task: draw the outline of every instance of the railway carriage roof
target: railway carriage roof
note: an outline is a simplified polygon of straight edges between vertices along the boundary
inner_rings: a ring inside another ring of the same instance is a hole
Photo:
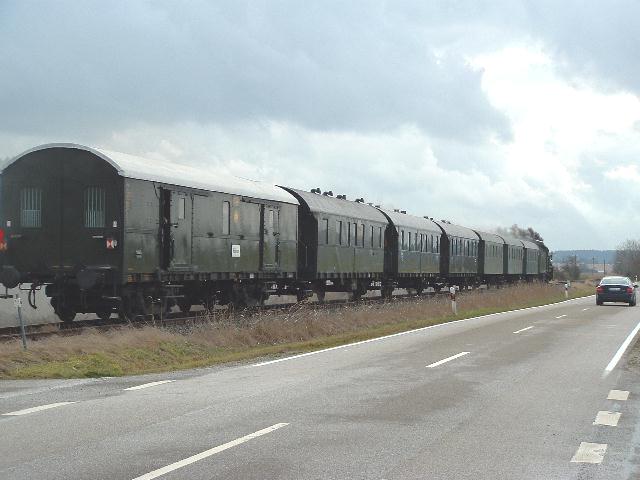
[[[333,215],[379,223],[388,224],[387,218],[376,208],[365,203],[359,203],[354,201],[339,199],[335,197],[322,195],[295,189],[288,187],[281,187],[300,197],[309,208],[312,213],[324,213]]]
[[[57,148],[82,150],[94,154],[114,167],[119,175],[123,177],[149,181],[203,190],[225,193],[293,204],[299,204],[295,197],[280,188],[265,182],[251,180],[215,171],[210,168],[187,165],[161,160],[152,160],[128,154],[74,144],[66,143],[42,145],[31,149],[17,156],[4,166],[5,169],[26,155],[33,152]]]
[[[525,248],[535,250],[540,250],[540,247],[535,243],[531,241],[527,240],[521,240],[525,247]]]
[[[490,242],[492,242],[504,245],[505,241],[502,237],[496,234],[484,232],[476,230],[474,230],[482,240]]]
[[[507,245],[523,248],[523,242],[517,238],[503,235],[500,235],[504,240]]]
[[[425,218],[384,209],[380,210],[389,217],[396,228],[409,228],[419,230],[425,230],[439,234],[442,232],[433,221]]]
[[[471,229],[462,226],[449,223],[445,223],[441,221],[433,221],[444,231],[447,236],[452,236],[469,239],[476,240],[480,239],[477,233]]]

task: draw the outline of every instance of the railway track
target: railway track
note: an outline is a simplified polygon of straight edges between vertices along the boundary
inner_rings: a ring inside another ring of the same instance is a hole
[[[146,326],[167,327],[176,327],[188,325],[204,324],[214,322],[221,318],[232,320],[236,318],[247,318],[267,312],[294,312],[304,308],[315,310],[329,310],[347,308],[392,302],[396,303],[421,299],[428,299],[445,293],[426,292],[420,295],[411,295],[407,294],[395,295],[392,300],[383,300],[380,296],[363,298],[357,301],[352,301],[339,299],[322,302],[303,302],[272,304],[232,312],[225,308],[216,309],[213,313],[205,310],[192,311],[185,314],[181,312],[174,312],[162,318],[156,315],[143,318],[139,317],[132,321],[128,321],[113,317],[108,320],[93,319],[73,321],[70,325],[62,322],[31,325],[25,326],[25,334],[28,340],[39,340],[53,336],[67,336],[78,335],[89,332],[104,332],[125,327],[142,327]],[[0,342],[13,341],[21,337],[20,328],[16,326],[0,328]]]

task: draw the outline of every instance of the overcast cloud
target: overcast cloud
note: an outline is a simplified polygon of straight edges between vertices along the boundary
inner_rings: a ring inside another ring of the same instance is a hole
[[[540,231],[551,248],[611,248],[635,233],[637,192],[640,187],[640,67],[635,55],[640,29],[640,8],[636,2],[480,2],[371,1],[367,2],[232,1],[226,2],[33,2],[0,0],[0,159],[40,143],[71,141],[156,158],[164,158],[301,188],[319,187],[428,215],[486,229],[517,223]],[[609,200],[616,201],[616,215],[610,215]]]

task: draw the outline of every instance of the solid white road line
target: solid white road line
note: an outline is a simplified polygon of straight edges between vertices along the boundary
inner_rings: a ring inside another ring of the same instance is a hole
[[[60,403],[55,403],[34,407],[12,412],[1,414],[7,416],[17,416],[24,415],[36,412],[58,407],[75,403],[76,402],[58,402]]]
[[[563,318],[567,316],[567,314],[565,314],[555,317],[557,319]]]
[[[127,388],[123,389],[126,391],[131,391],[143,389],[159,385],[173,382],[175,380],[162,380],[164,381],[159,381],[142,384],[140,385]]]
[[[632,341],[640,329],[640,323],[638,323],[625,340],[606,367],[604,372],[603,377],[605,377],[615,368]]]
[[[470,353],[471,352],[462,352],[457,354],[426,366],[426,368],[433,368],[453,360],[460,357],[464,356]]]
[[[621,415],[621,413],[617,412],[603,411],[599,411],[593,424],[596,425],[617,426]]]
[[[534,326],[529,326],[524,328],[513,332],[513,334],[517,334],[530,329],[534,328]]]
[[[609,400],[625,401],[628,400],[629,394],[631,392],[627,391],[615,390],[611,390],[607,398]]]
[[[143,475],[135,478],[132,480],[151,480],[178,469],[191,464],[228,449],[246,442],[250,440],[274,431],[290,424],[286,423],[279,423],[266,428],[237,439],[194,455],[185,459],[171,464]]]
[[[346,344],[296,355],[289,356],[273,360],[261,362],[255,364],[249,365],[245,368],[259,367],[279,363],[318,354],[364,344],[381,341],[395,337],[412,334],[431,329],[444,327],[455,324],[489,317],[496,316],[517,312],[521,312],[553,306],[584,299],[589,297],[578,297],[580,298],[571,299],[549,304],[512,310],[503,312],[499,312],[447,322],[440,324],[423,327],[361,341]]]
[[[582,442],[571,460],[574,463],[593,463],[598,464],[602,462],[607,448],[607,444],[601,444]]]

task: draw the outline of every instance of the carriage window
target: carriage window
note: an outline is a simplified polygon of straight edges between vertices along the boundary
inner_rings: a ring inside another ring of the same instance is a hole
[[[379,227],[379,248],[382,248],[382,227]]]
[[[404,251],[405,248],[405,233],[403,229],[401,232],[401,246]]]
[[[178,200],[178,219],[185,219],[186,217],[186,201],[185,197],[180,196]]]
[[[364,247],[365,245],[365,225],[363,224],[361,224],[361,246]]]
[[[105,225],[105,189],[102,187],[93,186],[85,188],[84,203],[84,226],[90,228],[103,228]]]
[[[21,227],[36,228],[41,227],[41,209],[42,189],[33,187],[29,187],[21,189]]]
[[[350,245],[351,245],[352,233],[352,226],[351,222],[348,222],[348,228],[347,235],[348,233],[347,240],[347,244]]]
[[[336,221],[336,230],[337,240],[337,244],[341,245],[343,244],[342,229],[342,221]]]
[[[223,205],[222,212],[222,235],[230,235],[230,202],[224,201],[222,207]]]
[[[354,240],[353,244],[354,246],[358,246],[358,227],[357,223],[355,223],[353,224],[354,236]]]
[[[277,210],[269,210],[270,221],[272,232],[275,233],[278,231],[279,221],[279,211]]]
[[[412,250],[412,232],[408,232],[408,249],[409,251]]]
[[[373,247],[374,247],[374,226],[371,226],[370,229],[371,238],[370,239],[370,246]]]
[[[329,219],[323,219],[324,227],[324,241],[327,246],[329,243]]]

